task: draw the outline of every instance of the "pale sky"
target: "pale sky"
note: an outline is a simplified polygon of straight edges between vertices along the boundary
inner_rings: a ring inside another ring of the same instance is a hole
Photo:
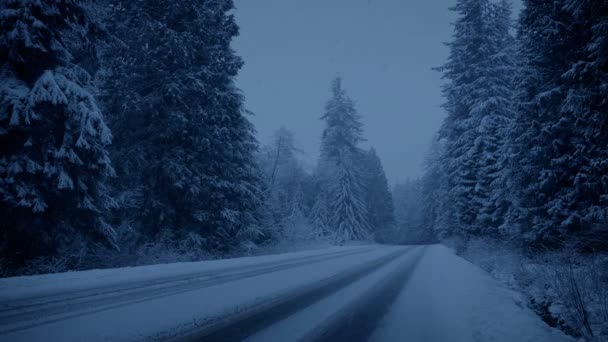
[[[450,40],[454,14],[447,10],[456,0],[236,0],[235,14],[241,34],[232,45],[245,62],[238,79],[238,85],[244,92],[247,108],[256,114],[251,119],[258,132],[258,138],[262,144],[267,143],[275,130],[284,125],[295,134],[298,146],[305,154],[303,158],[312,165],[318,156],[320,136],[324,125],[320,118],[329,95],[330,81],[339,73],[349,94],[356,102],[358,111],[363,117],[366,145],[376,148],[391,183],[421,175],[424,157],[433,136],[445,115],[441,107],[440,74],[430,69],[442,65],[447,57],[448,51],[443,43]]]

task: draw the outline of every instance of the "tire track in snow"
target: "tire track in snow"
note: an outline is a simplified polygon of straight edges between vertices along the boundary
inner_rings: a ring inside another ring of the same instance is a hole
[[[366,292],[360,297],[355,299],[348,305],[337,313],[328,321],[323,326],[319,327],[303,338],[299,341],[329,342],[336,341],[363,342],[368,341],[380,321],[389,311],[391,307],[418,265],[420,260],[424,254],[426,246],[417,253],[413,260],[409,260],[403,263],[400,267],[400,271],[386,277],[370,290]]]
[[[336,292],[354,282],[366,276],[371,272],[385,265],[411,251],[410,247],[399,250],[372,260],[361,265],[326,279],[324,281],[313,284],[267,299],[260,303],[225,317],[219,317],[214,322],[189,333],[174,337],[172,341],[203,341],[208,342],[231,341],[239,341],[300,310]],[[167,340],[167,337],[159,337],[159,340]]]

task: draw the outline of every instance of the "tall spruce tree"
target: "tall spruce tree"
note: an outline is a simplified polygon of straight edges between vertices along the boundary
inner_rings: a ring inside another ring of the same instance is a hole
[[[518,108],[510,138],[510,155],[515,183],[516,201],[510,210],[508,216],[509,222],[516,223],[514,234],[522,234],[527,242],[546,247],[556,247],[561,245],[569,231],[579,224],[578,220],[573,220],[571,203],[567,203],[565,195],[575,160],[571,158],[576,134],[574,128],[574,116],[562,111],[562,103],[568,92],[568,87],[562,75],[570,68],[571,61],[578,59],[581,41],[571,30],[571,16],[566,13],[563,1],[548,1],[528,0],[520,18],[519,36],[521,53],[524,62],[521,71],[517,97]]]
[[[342,243],[349,240],[359,240],[368,238],[369,232],[363,186],[363,172],[359,164],[361,152],[358,146],[363,139],[362,134],[362,124],[359,116],[355,109],[353,100],[348,97],[342,86],[342,81],[340,76],[333,81],[331,86],[332,96],[325,106],[325,114],[321,117],[327,123],[322,135],[320,164],[319,169],[322,188],[326,193],[318,197],[326,201],[329,211],[329,217],[327,221],[332,235],[337,243]]]
[[[422,225],[429,231],[429,235],[436,238],[443,238],[449,236],[452,225],[452,220],[448,192],[449,192],[446,171],[446,166],[443,159],[444,153],[444,141],[435,136],[432,141],[424,163],[424,174],[420,181],[421,185],[421,198],[418,200],[422,201]]]
[[[362,158],[364,193],[364,202],[366,206],[367,218],[371,231],[376,239],[382,239],[383,233],[393,228],[394,222],[394,207],[392,195],[389,189],[387,180],[382,163],[374,148],[367,151],[363,151]]]
[[[608,146],[608,79],[608,23],[605,18],[608,11],[608,1],[577,0],[565,1],[565,8],[573,19],[568,28],[569,36],[573,37],[581,43],[577,52],[570,61],[570,68],[563,76],[568,85],[568,93],[562,105],[562,113],[574,117],[574,124],[572,128],[576,133],[571,154],[567,157],[570,161],[570,177],[569,186],[563,197],[571,209],[570,216],[567,220],[574,226],[570,238],[579,248],[587,250],[606,250],[608,238]]]
[[[501,228],[504,223],[504,217],[509,205],[509,194],[504,191],[505,175],[507,168],[507,164],[505,143],[511,123],[515,115],[514,94],[514,76],[517,69],[516,48],[515,41],[510,32],[512,28],[511,9],[511,4],[505,0],[491,4],[485,20],[488,27],[488,31],[490,46],[489,54],[484,64],[485,72],[481,79],[477,81],[482,90],[479,102],[471,114],[480,117],[475,143],[475,154],[477,175],[476,198],[480,205],[476,222],[476,231],[485,236],[499,237],[502,232]]]
[[[153,237],[167,230],[179,238],[190,238],[201,243],[203,248],[225,252],[232,250],[242,241],[257,238],[249,233],[256,224],[261,194],[254,153],[257,148],[253,127],[246,117],[242,95],[235,85],[235,78],[243,63],[230,46],[231,40],[238,35],[238,27],[231,13],[233,2],[225,0],[164,2],[145,0],[141,1],[112,1],[108,18],[111,31],[115,33],[117,43],[105,54],[108,70],[104,102],[112,113],[111,125],[115,132],[116,143],[113,152],[120,177],[117,187],[121,193],[135,193],[140,200],[126,218],[140,224],[145,236]]]
[[[487,143],[495,145],[494,141],[480,141],[479,129],[485,126],[484,117],[493,104],[488,99],[489,95],[488,83],[491,79],[488,68],[488,64],[493,47],[488,20],[491,7],[489,0],[459,0],[451,10],[459,14],[454,26],[453,40],[449,43],[450,53],[447,63],[437,70],[443,72],[443,77],[447,82],[442,90],[446,100],[444,107],[448,114],[440,131],[441,137],[445,139],[444,156],[449,192],[450,212],[449,216],[453,217],[453,233],[461,235],[480,234],[479,215],[485,199],[480,194],[480,190],[486,192],[487,184],[480,182],[478,170],[479,164],[479,155],[487,148],[495,148],[483,146]],[[495,121],[486,119],[488,127],[494,130]]]
[[[103,215],[113,204],[106,191],[104,184],[106,178],[114,174],[106,148],[112,137],[90,89],[90,76],[86,69],[75,63],[74,56],[83,54],[79,49],[91,48],[90,37],[94,28],[81,1],[21,0],[3,2],[0,6],[0,209],[2,242],[1,253],[15,268],[33,257],[53,255],[60,249],[75,244],[81,249],[83,243],[90,240],[115,244],[115,231],[103,220]]]

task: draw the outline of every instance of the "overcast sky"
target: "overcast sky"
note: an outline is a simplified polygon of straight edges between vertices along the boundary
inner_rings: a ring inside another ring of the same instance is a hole
[[[426,151],[445,114],[441,108],[440,74],[430,69],[443,64],[449,51],[442,43],[450,40],[454,16],[448,9],[456,0],[236,0],[236,18],[242,32],[233,45],[245,62],[237,83],[245,94],[247,108],[256,114],[252,119],[262,144],[267,143],[275,130],[283,125],[295,133],[298,144],[310,164],[314,163],[319,152],[320,136],[324,125],[320,118],[329,95],[330,80],[339,74],[343,77],[346,90],[356,102],[358,111],[363,117],[366,145],[375,147],[383,162],[390,183],[420,175]]]

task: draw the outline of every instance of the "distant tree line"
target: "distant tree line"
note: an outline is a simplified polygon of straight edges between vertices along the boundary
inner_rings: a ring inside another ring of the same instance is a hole
[[[296,242],[321,240],[340,245],[353,240],[366,241],[381,240],[385,231],[394,229],[393,201],[382,164],[374,149],[365,150],[359,144],[364,140],[361,119],[355,108],[353,100],[347,95],[342,83],[342,79],[338,77],[331,84],[331,96],[325,107],[325,113],[320,117],[327,124],[322,134],[320,157],[316,166],[308,172],[301,162],[293,134],[285,128],[279,129],[275,134],[272,143],[262,148],[259,158],[263,176],[267,210],[265,228],[272,229],[271,235],[278,241],[285,240]]]

